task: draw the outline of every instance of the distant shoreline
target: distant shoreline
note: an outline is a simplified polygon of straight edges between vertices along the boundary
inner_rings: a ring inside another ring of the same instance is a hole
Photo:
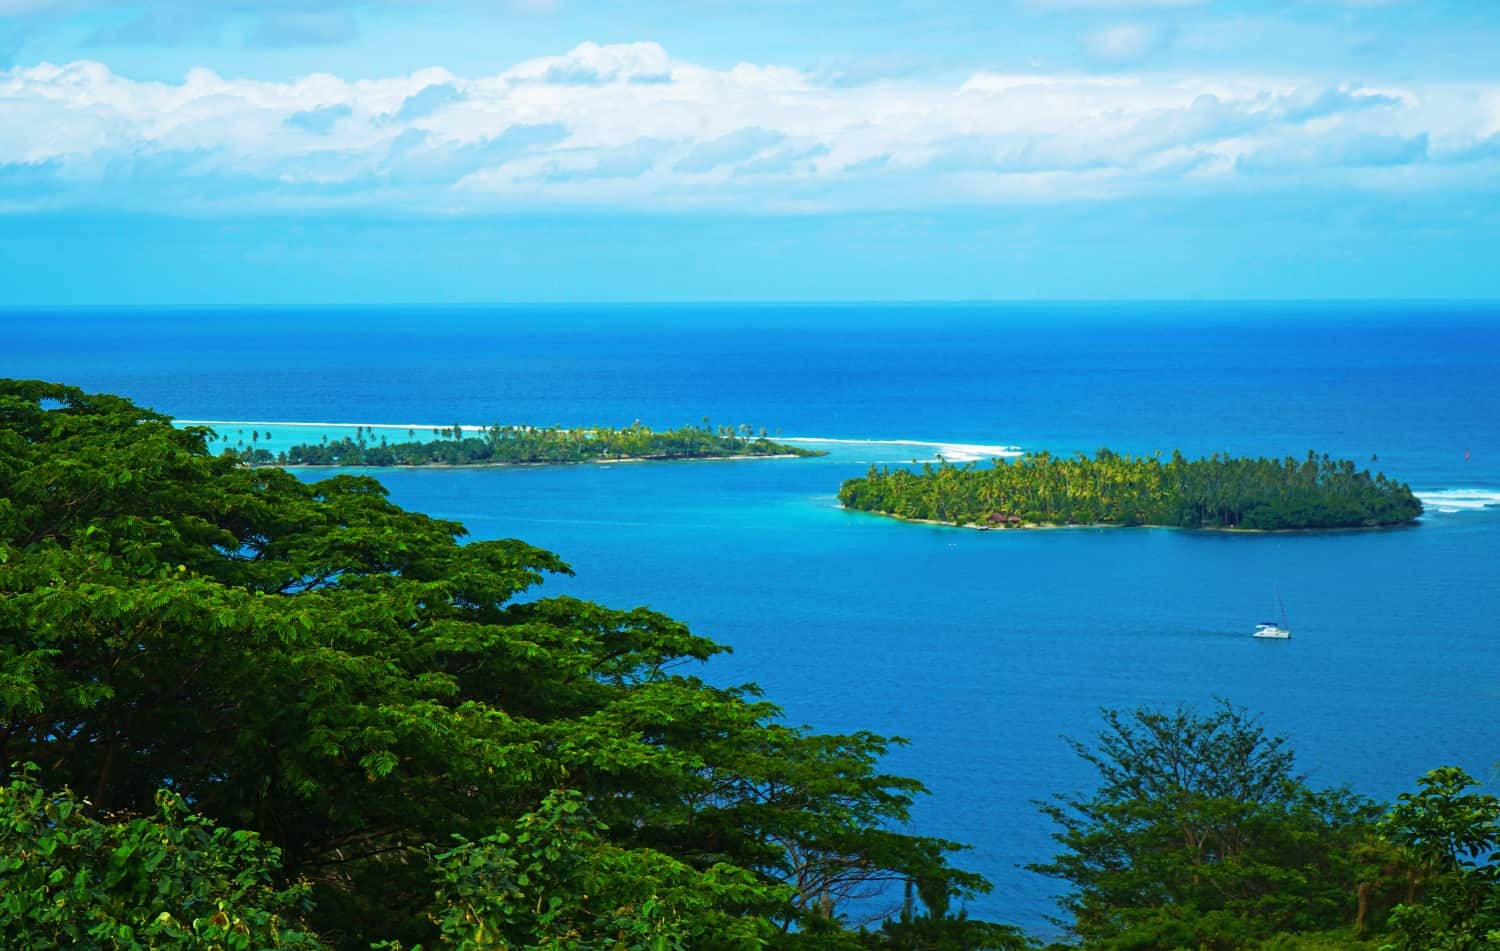
[[[525,468],[542,468],[584,465],[612,465],[617,463],[735,461],[810,458],[793,454],[747,454],[724,456],[651,456],[527,462],[507,461],[472,463],[445,463],[439,462],[415,464],[375,465],[362,463],[354,464],[316,464],[310,463],[288,464],[270,463],[246,464],[247,468],[318,469],[368,469],[391,470]]]
[[[841,510],[862,515],[874,516],[909,523],[989,532],[1066,530],[1071,529],[1153,529],[1224,534],[1263,535],[1294,535],[1366,532],[1407,529],[1422,524],[1417,520],[1391,524],[1360,526],[1316,527],[1279,529],[1249,529],[1236,527],[1167,525],[1144,523],[1133,524],[1105,523],[1077,523],[1073,524],[1020,522],[1006,525],[988,525],[977,523],[958,523],[900,515],[892,513],[854,508],[840,504]]]

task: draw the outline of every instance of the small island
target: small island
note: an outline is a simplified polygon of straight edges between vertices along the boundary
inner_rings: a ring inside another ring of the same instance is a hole
[[[993,466],[924,465],[920,470],[871,467],[866,476],[844,482],[838,494],[843,507],[906,519],[983,528],[1010,528],[1093,525],[1150,526],[1252,531],[1315,530],[1383,527],[1411,522],[1424,511],[1408,485],[1358,469],[1353,462],[1309,453],[1306,459],[1235,458],[1224,453],[1189,461],[1180,454],[1133,457],[1102,449],[1093,456],[1054,457],[1047,452],[1031,453],[1013,461],[996,460]]]
[[[355,467],[472,466],[545,465],[594,462],[797,457],[821,456],[825,453],[770,441],[762,428],[757,436],[749,426],[709,428],[706,421],[702,427],[686,426],[660,433],[638,422],[623,428],[596,427],[583,429],[541,428],[521,425],[478,427],[457,425],[432,429],[432,439],[416,439],[417,430],[408,429],[409,441],[393,442],[365,427],[356,427],[355,437],[294,445],[277,453],[258,445],[238,452],[248,465]]]

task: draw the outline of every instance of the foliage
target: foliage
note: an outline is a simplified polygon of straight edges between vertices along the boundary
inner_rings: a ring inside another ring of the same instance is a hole
[[[662,460],[776,455],[816,456],[824,453],[769,441],[763,434],[753,439],[747,425],[737,434],[731,426],[715,430],[688,426],[659,433],[638,423],[624,428],[568,429],[494,425],[476,430],[479,436],[464,436],[462,426],[439,431],[448,438],[388,443],[383,436],[377,443],[361,429],[355,437],[322,443],[298,444],[273,455],[269,449],[253,446],[243,454],[252,464],[374,466],[548,464],[634,459]]]
[[[1224,702],[1205,715],[1183,705],[1171,710],[1103,711],[1104,727],[1092,745],[1072,741],[1073,749],[1099,772],[1100,785],[1090,797],[1059,797],[1042,809],[1060,828],[1055,837],[1065,851],[1035,870],[1067,880],[1076,889],[1062,901],[1071,928],[1090,948],[1241,948],[1279,932],[1316,931],[1351,922],[1357,883],[1368,870],[1359,863],[1359,845],[1373,833],[1374,806],[1344,790],[1312,791],[1293,770],[1293,757],[1282,738],[1269,735],[1245,712]]]
[[[47,949],[95,948],[318,949],[325,947],[298,922],[306,907],[307,885],[298,883],[280,890],[272,885],[278,854],[253,833],[229,831],[191,813],[180,797],[164,790],[157,795],[155,816],[118,816],[102,822],[71,791],[47,792],[36,783],[33,770],[18,771],[0,791],[0,945],[10,948]]]
[[[1102,448],[1094,457],[1056,458],[1047,453],[1029,454],[1013,462],[997,459],[992,467],[925,465],[919,473],[903,468],[870,469],[864,478],[845,481],[838,496],[846,508],[952,523],[1005,527],[1020,524],[1111,524],[1270,530],[1383,526],[1412,521],[1423,511],[1407,485],[1354,468],[1354,463],[1309,455],[1305,461],[1219,456],[1189,461],[1177,452],[1170,458],[1121,456]]]
[[[462,526],[399,509],[376,481],[344,475],[308,484],[277,468],[249,468],[209,452],[207,429],[182,428],[125,400],[41,382],[0,381],[0,653],[0,763],[35,761],[45,787],[80,789],[103,817],[152,811],[158,789],[170,788],[213,824],[254,832],[281,854],[280,888],[311,884],[307,925],[334,947],[461,940],[449,915],[468,887],[454,864],[480,860],[499,881],[512,874],[521,895],[563,899],[554,918],[520,917],[514,892],[499,891],[483,919],[545,947],[553,927],[594,931],[592,940],[631,932],[634,947],[659,947],[660,925],[734,921],[746,938],[771,933],[778,947],[822,947],[823,935],[856,932],[877,892],[910,879],[942,906],[988,886],[948,863],[956,844],[898,832],[921,785],[877,769],[889,740],[866,733],[827,737],[785,725],[752,688],[710,687],[684,668],[724,649],[661,614],[530,592],[547,574],[569,570],[555,555],[514,540],[461,542]],[[537,858],[520,836],[525,822],[553,822],[547,834],[598,860],[571,864],[543,855],[538,877],[558,890],[543,897],[517,877]],[[581,802],[579,826],[554,807]]]
[[[653,850],[620,848],[600,839],[605,827],[588,817],[586,803],[577,792],[559,792],[547,797],[536,812],[525,814],[507,829],[477,842],[465,842],[437,856],[440,946],[462,948],[566,949],[611,951],[622,946],[676,951],[710,943],[727,951],[759,948],[773,931],[763,917],[725,914],[722,907],[765,908],[784,898],[783,887],[767,885],[745,870],[719,864],[702,871]]]
[[[1405,851],[1410,861],[1411,876],[1408,900],[1391,913],[1392,942],[1387,947],[1400,951],[1475,951],[1486,948],[1500,948],[1500,872],[1494,851],[1500,846],[1500,800],[1489,794],[1467,791],[1478,783],[1461,768],[1441,767],[1421,777],[1417,793],[1403,793],[1381,823],[1382,834]]]
[[[1380,944],[1374,939],[1362,938],[1347,930],[1334,930],[1326,932],[1287,934],[1278,934],[1261,942],[1255,946],[1258,951],[1376,951]]]
[[[886,921],[870,946],[875,948],[902,949],[920,949],[924,951],[1020,951],[1038,946],[1013,927],[968,919],[964,913],[946,914],[931,911],[925,914],[904,916]]]

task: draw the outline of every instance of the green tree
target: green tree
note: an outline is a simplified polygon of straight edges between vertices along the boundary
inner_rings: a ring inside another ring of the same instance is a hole
[[[435,917],[441,945],[465,948],[548,948],[609,951],[622,947],[666,951],[711,946],[728,950],[761,948],[775,932],[765,918],[723,910],[765,908],[786,897],[745,870],[722,864],[700,870],[653,850],[619,848],[604,839],[605,826],[590,817],[582,794],[572,791],[549,794],[536,811],[522,816],[504,830],[476,842],[463,841],[434,857],[438,885]]]
[[[1103,711],[1104,726],[1092,744],[1070,741],[1074,751],[1097,770],[1100,786],[1089,796],[1060,796],[1042,809],[1060,828],[1054,836],[1064,851],[1035,870],[1067,880],[1075,889],[1061,902],[1071,918],[1069,926],[1090,948],[1237,948],[1274,933],[1324,930],[1353,922],[1358,881],[1368,871],[1357,858],[1359,847],[1371,838],[1376,810],[1371,803],[1344,790],[1313,791],[1293,769],[1293,757],[1283,738],[1270,735],[1246,711],[1223,702],[1205,715],[1185,705],[1169,710]]]
[[[1056,458],[1045,452],[1029,454],[1015,461],[995,460],[994,466],[927,464],[917,472],[902,468],[870,469],[865,477],[844,482],[839,499],[848,508],[964,524],[1150,524],[1194,528],[1235,528],[1253,530],[1381,526],[1408,522],[1422,514],[1422,506],[1406,484],[1355,470],[1352,461],[1310,457],[1300,465],[1295,459],[1234,458],[1226,454],[1190,461],[1177,452],[1164,464],[1159,454],[1136,458],[1101,449],[1092,457]]]
[[[309,889],[304,882],[278,888],[272,883],[279,875],[278,852],[252,833],[230,831],[193,814],[177,794],[158,791],[152,815],[96,820],[90,805],[69,791],[49,792],[37,785],[33,768],[15,773],[0,791],[0,946],[38,950],[79,948],[320,949],[325,946],[301,924]]]
[[[1478,782],[1461,768],[1441,767],[1422,776],[1417,793],[1403,793],[1379,825],[1383,836],[1406,852],[1410,871],[1407,900],[1391,913],[1392,948],[1402,951],[1470,951],[1500,947],[1500,872],[1493,854],[1500,845],[1500,800],[1490,794],[1470,791]]]
[[[646,949],[673,922],[729,922],[792,949],[848,929],[850,902],[885,884],[917,879],[942,906],[988,886],[948,863],[955,843],[890,831],[905,822],[920,784],[878,770],[887,741],[867,733],[827,737],[787,726],[754,689],[705,685],[688,666],[724,649],[659,613],[527,593],[548,574],[569,571],[555,555],[514,540],[461,542],[462,526],[399,509],[376,481],[342,475],[314,483],[207,452],[207,429],[182,428],[123,399],[41,382],[0,381],[0,644],[0,764],[35,761],[43,787],[80,789],[101,818],[154,812],[158,789],[169,788],[216,826],[252,831],[280,854],[279,889],[311,885],[307,925],[333,947],[362,948],[377,940],[430,944],[444,939],[452,906],[455,835],[500,872],[537,860],[521,836],[537,821],[598,862],[576,867],[542,853],[548,897],[515,878],[526,900],[561,898],[559,918],[504,919],[545,947],[554,919]],[[581,827],[556,812],[572,801],[587,807]],[[605,892],[569,892],[598,872]]]

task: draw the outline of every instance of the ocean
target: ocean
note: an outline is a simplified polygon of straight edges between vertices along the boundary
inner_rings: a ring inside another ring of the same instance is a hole
[[[0,311],[0,376],[39,377],[121,394],[186,420],[208,421],[229,439],[273,448],[380,423],[393,439],[454,424],[615,425],[748,424],[831,452],[820,459],[587,465],[552,468],[373,471],[400,504],[464,522],[476,538],[519,537],[561,553],[578,573],[543,590],[662,610],[735,649],[705,669],[712,681],[759,683],[790,721],[833,732],[866,728],[908,738],[888,766],[928,784],[911,829],[972,844],[959,861],[996,885],[969,910],[1045,933],[1059,885],[1021,867],[1050,857],[1055,843],[1035,801],[1090,788],[1092,777],[1062,739],[1090,737],[1100,708],[1233,701],[1261,714],[1266,728],[1288,736],[1309,779],[1390,800],[1433,766],[1455,764],[1492,779],[1500,695],[1500,304],[1355,303],[419,307],[254,311]],[[869,466],[927,459],[984,460],[1011,449],[1065,452],[1112,450],[1295,456],[1326,452],[1410,483],[1428,506],[1418,525],[1391,530],[1250,536],[1158,529],[983,532],[903,523],[838,508],[836,489]],[[1295,636],[1285,643],[1252,640],[1253,624],[1272,611],[1279,591]]]

